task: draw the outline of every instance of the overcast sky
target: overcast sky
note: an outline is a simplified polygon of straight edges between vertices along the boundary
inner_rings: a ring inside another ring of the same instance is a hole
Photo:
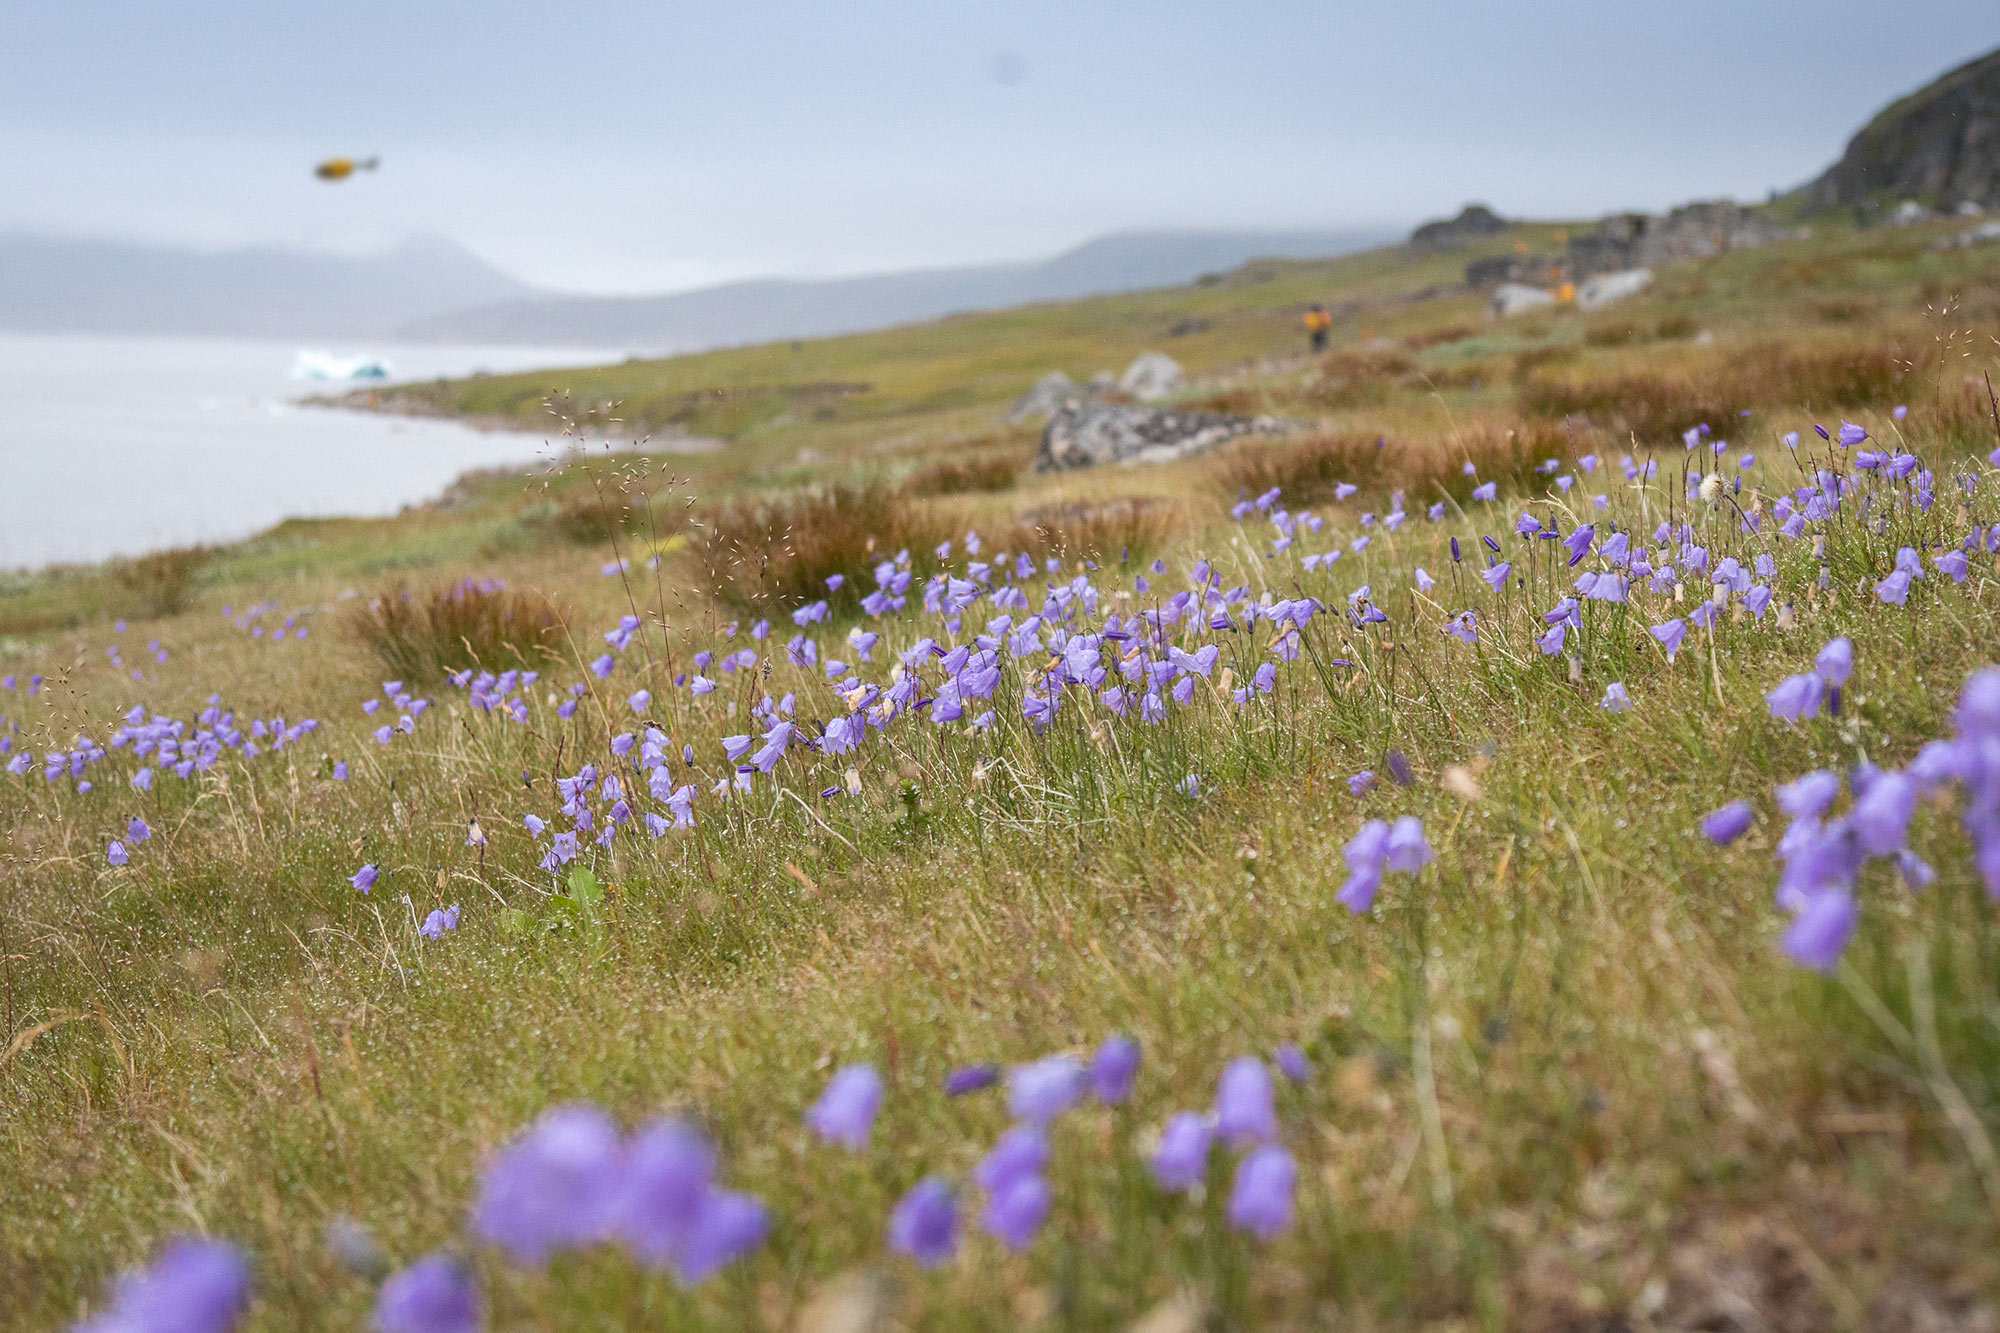
[[[1723,194],[1752,199],[1812,176],[1879,105],[2000,42],[1995,0],[1863,0],[1500,3],[1032,0],[973,4],[739,0],[727,4],[229,0],[0,0],[0,225],[221,247],[245,242],[357,250],[421,232],[447,235],[517,275],[548,286],[597,291],[663,290],[756,274],[817,275],[1043,255],[1111,229],[1173,227],[1308,227],[1413,222],[1478,197],[1511,215],[1583,215]],[[313,162],[340,153],[383,156],[381,171],[334,186],[310,178]]]

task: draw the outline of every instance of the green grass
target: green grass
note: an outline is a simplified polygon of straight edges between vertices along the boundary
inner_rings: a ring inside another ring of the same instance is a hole
[[[363,1220],[396,1264],[444,1246],[475,1266],[496,1328],[829,1327],[813,1303],[865,1279],[897,1326],[1121,1328],[1180,1299],[1216,1325],[1302,1328],[1719,1326],[1902,1327],[1996,1300],[1994,1192],[1979,1145],[2000,1123],[2000,941],[1951,804],[1925,804],[1912,840],[1941,876],[1919,895],[1874,866],[1862,882],[1863,924],[1837,976],[1801,972],[1776,951],[1773,785],[1814,767],[1901,763],[1941,733],[1967,671],[2000,660],[2000,575],[1984,557],[1963,586],[1929,573],[1902,609],[1872,595],[1897,546],[2000,518],[2000,483],[1956,398],[1916,394],[1900,428],[1878,407],[1830,403],[1938,468],[1939,505],[1882,533],[1835,526],[1823,591],[1807,543],[1777,545],[1780,616],[1726,616],[1668,663],[1645,628],[1692,603],[1588,604],[1574,666],[1533,646],[1568,574],[1510,532],[1517,503],[1409,523],[1317,574],[1296,557],[1356,537],[1380,490],[1321,507],[1328,530],[1269,560],[1269,526],[1238,528],[1217,463],[1025,481],[1013,492],[907,501],[997,532],[1034,507],[1127,495],[1174,498],[1185,521],[1140,608],[1178,589],[1198,556],[1232,586],[1325,600],[1271,696],[1245,709],[1207,686],[1155,728],[1072,696],[1042,734],[1019,720],[1026,663],[1007,661],[991,734],[906,720],[839,760],[795,752],[745,798],[706,794],[756,698],[796,691],[803,717],[841,708],[820,674],[782,664],[783,619],[760,667],[695,700],[671,685],[723,620],[681,547],[627,584],[527,512],[590,487],[696,509],[802,478],[883,475],[925,456],[989,450],[995,410],[1042,370],[1116,367],[1172,313],[1216,322],[1167,348],[1197,368],[1338,431],[1383,430],[1416,461],[1391,476],[1449,475],[1468,432],[1523,428],[1511,357],[1576,345],[1564,377],[1698,374],[1748,345],[1911,347],[1913,386],[1994,367],[1991,343],[1921,343],[1927,281],[1993,300],[1995,260],[1923,253],[1921,236],[1839,232],[1673,271],[1620,318],[1695,312],[1717,343],[1588,347],[1571,312],[1401,354],[1422,370],[1472,361],[1496,378],[1434,393],[1387,371],[1367,408],[1317,407],[1292,350],[1290,303],[1344,293],[1382,304],[1370,337],[1469,323],[1465,297],[1387,304],[1464,262],[1381,253],[1188,289],[983,316],[854,338],[575,373],[577,400],[831,379],[870,383],[825,421],[752,420],[722,455],[595,462],[547,480],[487,479],[455,506],[380,522],[293,523],[214,557],[190,612],[113,631],[119,585],[101,570],[23,577],[0,591],[0,671],[50,675],[41,695],[0,694],[0,712],[38,756],[143,704],[188,717],[216,690],[243,716],[321,719],[297,745],[136,793],[122,751],[91,770],[97,791],[0,776],[0,995],[14,1048],[0,1065],[0,1326],[44,1329],[98,1308],[105,1279],[183,1230],[230,1236],[254,1255],[257,1329],[362,1327],[374,1293],[321,1243],[331,1216]],[[524,1273],[467,1240],[464,1217],[486,1155],[551,1103],[595,1099],[629,1125],[675,1109],[715,1135],[727,1183],[765,1198],[775,1225],[757,1258],[689,1293],[600,1247]],[[928,1273],[883,1250],[887,1209],[923,1174],[964,1178],[1006,1122],[1000,1093],[945,1099],[950,1067],[1089,1048],[1113,1030],[1136,1034],[1147,1053],[1132,1107],[1074,1111],[1056,1127],[1053,1220],[1030,1252],[1010,1256],[971,1226],[961,1259]],[[444,687],[410,736],[374,743],[382,667],[338,626],[349,592],[470,575],[560,599],[574,633],[508,724]],[[1295,1226],[1260,1245],[1219,1224],[1219,1201],[1167,1198],[1147,1184],[1140,1153],[1170,1111],[1207,1105],[1225,1060],[1301,1044],[1314,1073],[1279,1092],[1285,1144],[1301,1165]],[[564,909],[519,816],[553,814],[552,778],[603,752],[642,684],[661,727],[699,760],[698,827],[586,856],[612,892],[594,919]],[[1337,904],[1342,846],[1365,818],[1420,815],[1438,859],[1357,918]],[[872,1060],[890,1089],[865,1155],[818,1145],[799,1118],[837,1064]],[[1769,717],[1762,695],[1836,633],[1853,638],[1857,667],[1841,714],[1790,727]],[[1811,422],[1774,377],[1752,382],[1756,489],[1793,485],[1774,433]],[[1611,517],[1642,534],[1681,504],[1678,440],[1651,491],[1614,488]],[[497,377],[444,388],[465,411],[531,411],[535,377]],[[312,627],[306,643],[254,639],[218,614],[268,597]],[[649,622],[608,682],[570,668],[629,607]],[[1528,585],[1495,595],[1448,554],[1498,538]],[[1701,814],[1740,795],[1761,811],[1744,840],[1716,849],[1694,832]],[[1764,549],[1723,506],[1692,512],[1717,557]],[[1237,684],[1267,657],[1264,626],[1217,637]],[[916,590],[866,673],[934,626]],[[103,852],[137,812],[158,832],[119,868]],[[1361,630],[1337,612],[1367,582],[1392,620]],[[463,924],[438,942],[415,934],[424,912],[457,901]],[[1875,312],[1828,335],[1811,310],[1839,298]],[[1476,649],[1440,632],[1467,605],[1482,617]],[[1581,424],[1576,445],[1614,460],[1631,445]],[[1820,286],[1771,285],[1810,258],[1832,265]],[[1985,478],[1964,509],[1947,471],[1968,465]],[[1612,679],[1637,703],[1621,717],[1595,706]],[[366,898],[345,880],[365,860],[383,869]],[[841,656],[853,611],[816,634]],[[1416,564],[1442,580],[1427,601],[1408,590]],[[570,720],[555,705],[576,679],[591,687]],[[1096,570],[1108,597],[1139,570]],[[876,557],[841,535],[857,578]]]

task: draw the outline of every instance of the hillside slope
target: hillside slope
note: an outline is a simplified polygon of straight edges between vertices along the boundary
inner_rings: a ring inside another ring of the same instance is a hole
[[[1913,199],[1944,210],[1966,203],[2000,209],[2000,49],[1952,70],[1884,109],[1853,137],[1839,161],[1805,189],[1806,206],[1815,211]]]

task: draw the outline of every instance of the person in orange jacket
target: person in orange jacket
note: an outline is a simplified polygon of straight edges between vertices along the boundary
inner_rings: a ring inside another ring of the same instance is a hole
[[[1303,322],[1308,332],[1311,348],[1316,353],[1324,351],[1327,347],[1332,321],[1330,313],[1319,303],[1314,303],[1304,315]]]

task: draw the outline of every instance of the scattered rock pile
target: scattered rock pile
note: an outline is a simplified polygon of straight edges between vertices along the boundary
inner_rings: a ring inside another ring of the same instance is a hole
[[[1037,416],[1050,416],[1086,400],[1115,392],[1142,402],[1158,402],[1185,388],[1185,375],[1179,363],[1165,354],[1148,351],[1135,358],[1122,375],[1115,378],[1110,372],[1098,372],[1081,386],[1060,370],[1045,374],[1013,403],[1005,419],[1012,424]]]
[[[1578,285],[1575,299],[1578,307],[1586,310],[1595,309],[1636,294],[1652,282],[1653,272],[1645,267],[1605,273],[1588,278]]]
[[[1555,304],[1556,298],[1547,287],[1509,281],[1495,287],[1489,300],[1489,310],[1497,318],[1505,318],[1529,309]]]
[[[2000,241],[2000,219],[1996,219],[1934,242],[1931,247],[1934,251],[1974,247]]]
[[[1490,256],[1470,262],[1466,269],[1466,284],[1474,289],[1487,289],[1507,285],[1529,285],[1541,287],[1552,287],[1565,280],[1566,273],[1562,258],[1558,255],[1523,252]]]
[[[1519,253],[1490,256],[1469,263],[1466,272],[1467,285],[1484,289],[1507,283],[1554,286],[1564,282],[1581,283],[1594,277],[1654,269],[1681,261],[1772,243],[1786,234],[1759,214],[1727,200],[1690,203],[1661,216],[1633,213],[1618,214],[1600,220],[1590,231],[1569,238],[1562,253]]]
[[[1483,203],[1471,203],[1466,205],[1455,218],[1430,221],[1415,229],[1408,240],[1413,249],[1432,252],[1451,249],[1504,232],[1510,224]]]
[[[1018,423],[1035,416],[1048,416],[1060,411],[1067,402],[1079,398],[1084,392],[1069,376],[1060,371],[1052,371],[1038,379],[1035,384],[1015,401],[1006,416],[1009,423]]]
[[[1617,214],[1601,220],[1592,231],[1570,239],[1564,261],[1569,279],[1575,282],[1599,274],[1659,267],[1684,260],[1769,244],[1783,238],[1784,232],[1759,214],[1729,200],[1695,202],[1673,209],[1663,217],[1637,213]]]
[[[1257,417],[1075,401],[1056,413],[1045,428],[1033,466],[1036,472],[1064,471],[1110,463],[1126,464],[1168,462],[1200,453],[1232,439],[1255,433],[1279,434],[1290,426],[1273,417]]]

